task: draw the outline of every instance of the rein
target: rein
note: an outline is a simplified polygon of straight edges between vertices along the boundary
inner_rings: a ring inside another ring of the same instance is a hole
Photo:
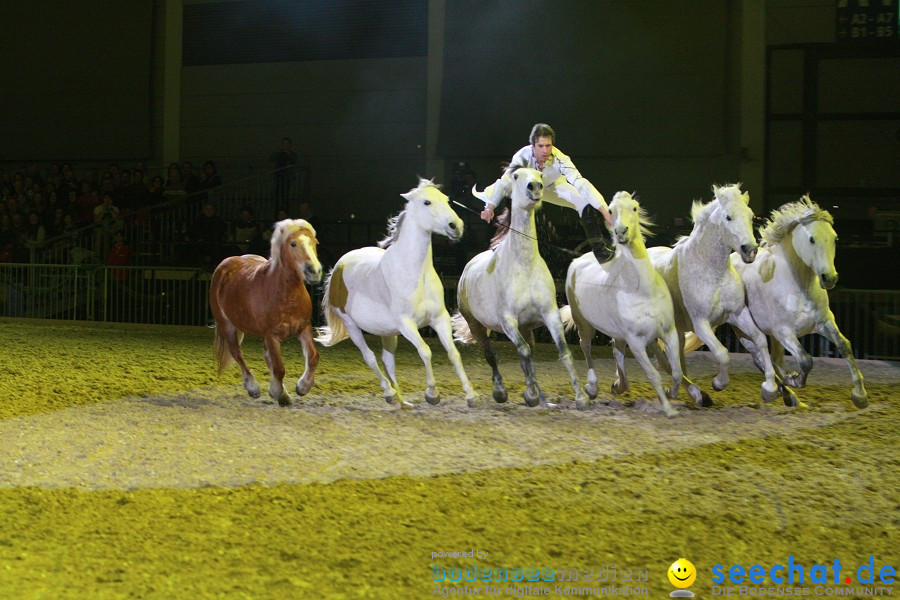
[[[576,256],[580,256],[582,252],[577,251],[588,243],[588,239],[577,246],[576,251],[553,244],[547,243],[542,245]],[[539,241],[537,238],[515,229],[498,221],[494,218],[492,223],[524,237],[535,241]],[[451,200],[451,202],[470,212],[480,216],[480,212],[471,208],[464,204],[455,200]]]

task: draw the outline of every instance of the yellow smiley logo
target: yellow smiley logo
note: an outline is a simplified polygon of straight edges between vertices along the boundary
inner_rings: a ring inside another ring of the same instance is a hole
[[[671,584],[678,588],[686,588],[692,585],[696,578],[697,571],[693,564],[685,558],[680,558],[669,567],[668,574],[668,578]]]

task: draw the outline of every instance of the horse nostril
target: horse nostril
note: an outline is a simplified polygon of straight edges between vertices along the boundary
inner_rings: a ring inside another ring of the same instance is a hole
[[[455,230],[457,227],[456,223],[452,222],[449,225],[450,228]]]

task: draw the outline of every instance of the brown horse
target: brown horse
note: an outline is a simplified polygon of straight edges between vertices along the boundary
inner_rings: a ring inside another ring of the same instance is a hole
[[[287,219],[276,223],[271,240],[271,259],[255,255],[232,256],[223,260],[214,271],[210,289],[210,306],[216,322],[214,353],[220,376],[233,358],[241,368],[244,387],[252,398],[259,398],[259,385],[245,364],[240,347],[245,333],[264,338],[264,355],[270,372],[269,395],[282,406],[290,405],[290,398],[282,386],[285,370],[281,354],[281,341],[295,335],[301,343],[306,361],[305,370],[295,389],[300,396],[305,395],[312,388],[319,355],[313,342],[311,325],[312,303],[304,282],[315,283],[321,280],[322,268],[317,256],[317,243],[315,231],[308,221]]]

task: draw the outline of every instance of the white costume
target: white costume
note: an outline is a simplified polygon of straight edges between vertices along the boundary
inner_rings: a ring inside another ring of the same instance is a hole
[[[554,146],[551,155],[545,163],[543,169],[539,168],[533,153],[533,146],[529,145],[522,148],[515,154],[510,162],[510,166],[526,166],[541,172],[544,186],[543,199],[550,203],[575,209],[580,216],[588,203],[599,211],[601,206],[608,208],[604,198],[588,180],[581,175],[568,156]],[[509,186],[499,178],[497,181],[485,189],[486,199],[485,204],[494,207],[505,197],[510,194]]]

